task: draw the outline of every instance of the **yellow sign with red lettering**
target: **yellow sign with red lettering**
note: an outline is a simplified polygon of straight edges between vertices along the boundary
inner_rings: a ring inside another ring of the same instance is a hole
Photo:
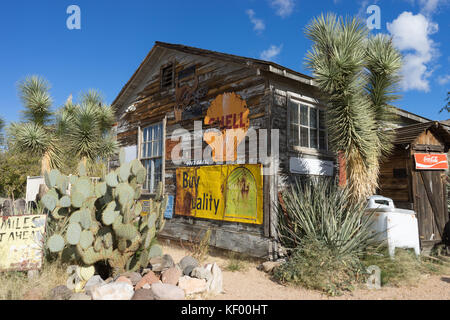
[[[255,224],[263,224],[263,185],[262,166],[258,164],[255,165],[225,165],[179,168],[177,170],[176,177],[177,189],[175,209],[175,214],[199,218]]]

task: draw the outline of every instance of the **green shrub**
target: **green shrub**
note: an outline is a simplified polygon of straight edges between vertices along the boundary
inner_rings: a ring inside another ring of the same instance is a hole
[[[299,246],[294,251],[286,263],[275,269],[274,274],[274,278],[284,283],[291,283],[296,285],[300,285],[308,289],[312,289],[322,291],[330,295],[340,295],[344,291],[349,291],[353,289],[353,284],[361,278],[364,270],[357,256],[350,254],[340,254],[326,244],[315,239],[309,239],[305,238]]]
[[[347,189],[338,187],[331,179],[316,178],[304,180],[294,178],[290,188],[283,193],[278,210],[279,221],[278,232],[282,245],[291,252],[287,262],[280,267],[274,274],[275,278],[281,281],[301,285],[307,288],[323,291],[331,295],[336,295],[353,288],[353,283],[361,279],[365,271],[358,258],[374,240],[375,235],[370,231],[371,215],[365,212],[365,203],[356,203],[350,200],[350,195]]]

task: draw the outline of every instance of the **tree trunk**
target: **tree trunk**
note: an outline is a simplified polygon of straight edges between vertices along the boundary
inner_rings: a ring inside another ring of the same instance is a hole
[[[50,162],[50,156],[48,152],[45,152],[41,160],[41,175],[44,176],[45,176],[45,173],[50,171],[51,167]]]

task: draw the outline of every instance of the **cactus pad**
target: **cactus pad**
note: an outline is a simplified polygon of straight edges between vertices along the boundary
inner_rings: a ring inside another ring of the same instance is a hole
[[[80,240],[82,230],[81,227],[78,223],[70,223],[67,229],[66,234],[66,239],[69,244],[74,245],[78,244]]]
[[[49,250],[53,253],[56,253],[62,251],[64,248],[65,243],[64,239],[61,235],[55,234],[54,233],[47,241],[47,246]]]

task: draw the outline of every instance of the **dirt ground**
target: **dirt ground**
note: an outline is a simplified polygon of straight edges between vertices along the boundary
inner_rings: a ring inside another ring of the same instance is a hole
[[[221,252],[215,252],[209,254],[203,263],[212,263],[216,262],[222,270],[223,274],[223,284],[225,293],[207,299],[214,300],[329,300],[327,299],[336,300],[450,300],[450,273],[438,276],[425,276],[414,286],[390,287],[384,287],[378,290],[371,290],[360,288],[338,297],[330,297],[319,292],[291,286],[284,286],[272,280],[269,275],[264,272],[257,269],[257,266],[263,261],[257,260],[245,260],[242,264],[239,270],[233,272],[226,269],[232,259],[228,254]],[[163,245],[163,252],[172,256],[175,262],[179,262],[184,256],[191,254],[187,245],[181,246],[177,243],[166,241]]]

